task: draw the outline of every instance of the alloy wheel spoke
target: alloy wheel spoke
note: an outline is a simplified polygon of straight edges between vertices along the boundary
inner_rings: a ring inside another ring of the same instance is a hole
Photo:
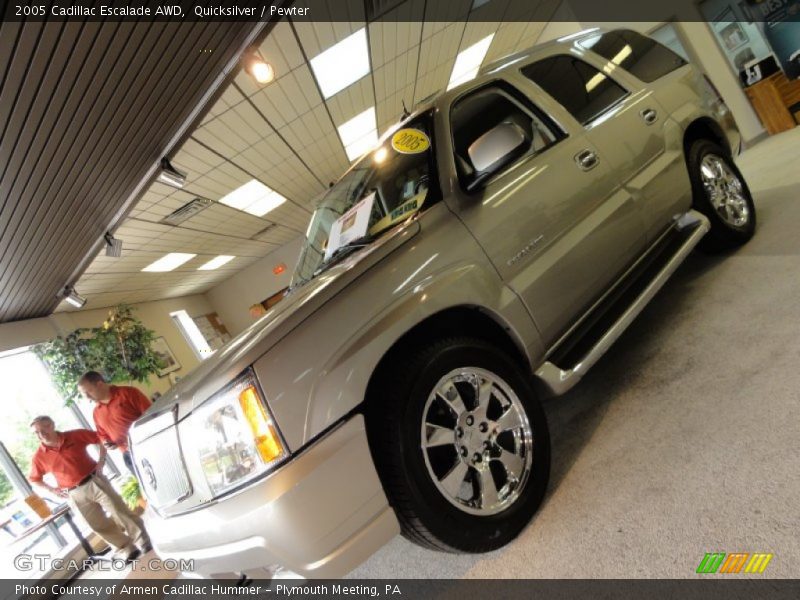
[[[493,384],[489,381],[484,380],[480,382],[477,392],[478,404],[479,409],[485,414],[493,392]]]
[[[523,458],[517,454],[501,449],[501,454],[496,459],[502,464],[505,469],[507,474],[510,479],[519,480],[522,474],[524,468],[525,462]]]
[[[466,412],[467,408],[460,394],[452,381],[448,381],[437,390],[438,396],[446,403],[457,417]]]
[[[499,499],[499,494],[494,479],[490,470],[488,469],[475,471],[477,474],[480,491],[481,509],[495,505]]]
[[[512,405],[507,406],[505,411],[495,422],[498,427],[498,432],[503,432],[517,429],[522,426],[522,421],[518,412]]]
[[[465,463],[458,459],[451,470],[439,482],[446,492],[453,497],[457,497],[461,489],[461,486],[470,468]]]
[[[426,439],[424,444],[426,448],[438,447],[441,446],[454,444],[454,430],[434,424],[428,423],[426,425]]]

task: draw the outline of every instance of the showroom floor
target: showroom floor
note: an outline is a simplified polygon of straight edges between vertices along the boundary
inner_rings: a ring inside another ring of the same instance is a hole
[[[693,255],[602,360],[570,394],[545,403],[553,440],[553,470],[547,499],[534,520],[515,542],[500,551],[480,556],[449,555],[424,550],[399,537],[350,575],[354,577],[415,578],[691,577],[706,552],[767,552],[775,554],[764,575],[771,577],[800,576],[800,235],[800,171],[797,167],[800,127],[768,139],[740,156],[739,163],[751,185],[758,210],[759,228],[752,242],[734,254],[716,257]]]

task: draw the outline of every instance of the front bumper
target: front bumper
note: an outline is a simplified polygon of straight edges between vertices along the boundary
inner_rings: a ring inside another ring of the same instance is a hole
[[[157,554],[163,559],[193,560],[193,570],[186,575],[223,578],[284,568],[308,578],[330,578],[343,576],[360,564],[399,532],[399,525],[383,491],[369,452],[363,416],[357,415],[324,436],[267,477],[226,498],[188,513],[165,518],[148,509],[145,518]]]

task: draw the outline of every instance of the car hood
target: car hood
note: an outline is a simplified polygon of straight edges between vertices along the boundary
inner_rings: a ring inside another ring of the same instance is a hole
[[[420,231],[419,222],[415,219],[387,233],[369,246],[357,251],[311,280],[293,290],[262,317],[199,365],[151,406],[142,419],[178,406],[178,420],[183,418],[245,370],[251,364],[274,346],[286,335],[373,265],[404,244]]]

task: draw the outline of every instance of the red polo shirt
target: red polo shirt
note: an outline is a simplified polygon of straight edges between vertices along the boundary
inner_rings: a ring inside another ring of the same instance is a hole
[[[64,488],[70,488],[75,486],[83,479],[95,470],[97,464],[95,460],[90,457],[86,449],[88,445],[99,444],[100,440],[96,432],[83,429],[61,432],[61,440],[59,445],[53,447],[41,444],[34,454],[29,475],[29,479],[33,482],[40,482],[45,474],[52,473],[59,487]]]
[[[127,451],[127,436],[131,425],[136,420],[148,409],[151,403],[147,397],[137,388],[128,386],[112,386],[110,394],[111,398],[107,404],[97,402],[93,412],[93,417],[98,435],[105,442],[110,442],[116,445],[123,451]]]

